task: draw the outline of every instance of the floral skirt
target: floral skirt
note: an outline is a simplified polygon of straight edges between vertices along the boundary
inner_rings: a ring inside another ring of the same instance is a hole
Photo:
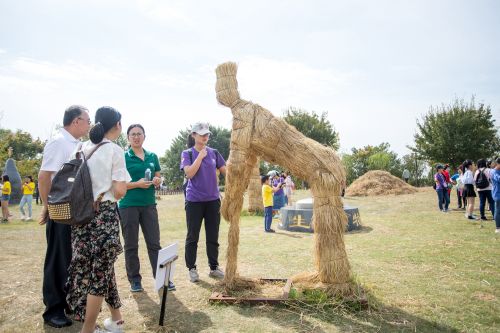
[[[85,317],[87,294],[104,297],[106,302],[113,308],[118,309],[121,305],[115,280],[114,265],[118,255],[124,250],[120,242],[119,229],[119,218],[115,202],[105,201],[100,203],[99,211],[91,222],[84,226],[71,226],[72,250],[72,257],[68,272],[68,280],[66,284],[67,302],[74,315],[75,320],[83,321]]]

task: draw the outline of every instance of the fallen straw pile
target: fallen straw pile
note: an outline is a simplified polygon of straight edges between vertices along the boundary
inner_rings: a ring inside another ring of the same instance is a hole
[[[402,180],[385,171],[376,170],[374,171],[370,171],[357,179],[346,189],[345,196],[366,196],[389,195],[411,194],[418,191],[416,188],[406,183]]]
[[[227,164],[225,195],[221,208],[222,217],[229,222],[226,274],[223,283],[228,290],[240,287],[248,281],[238,276],[237,269],[237,254],[238,250],[240,214],[243,202],[243,194],[248,186],[252,171],[257,163],[258,158],[283,166],[293,174],[309,183],[314,197],[313,222],[315,233],[315,272],[302,274],[293,279],[294,283],[309,283],[326,285],[328,294],[343,296],[351,293],[350,267],[345,248],[343,236],[347,220],[340,197],[341,190],[345,185],[345,171],[339,158],[334,151],[308,138],[287,123],[259,105],[240,99],[236,77],[237,67],[235,63],[226,63],[217,67],[216,72],[217,76],[216,91],[218,102],[232,109],[233,119],[229,158]]]

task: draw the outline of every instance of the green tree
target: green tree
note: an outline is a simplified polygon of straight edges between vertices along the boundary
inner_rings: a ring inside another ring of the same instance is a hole
[[[182,184],[184,180],[184,174],[180,169],[180,157],[183,150],[187,149],[187,139],[190,134],[190,129],[185,129],[180,131],[171,143],[170,147],[160,159],[162,170],[162,174],[165,179],[165,184],[170,188],[179,188]],[[208,145],[210,147],[218,150],[225,160],[228,159],[230,148],[230,141],[231,131],[221,127],[210,127],[210,131],[212,132]],[[221,185],[225,184],[223,178],[221,181]]]
[[[396,153],[389,150],[390,146],[388,143],[381,143],[379,146],[373,146],[369,145],[359,149],[352,148],[352,154],[344,154],[342,158],[347,174],[347,183],[349,184],[367,172],[373,170],[382,170],[387,171],[397,177],[401,177],[402,172],[401,163]]]
[[[299,108],[291,107],[286,111],[284,112],[283,119],[289,124],[295,127],[300,132],[306,136],[324,145],[332,148],[336,150],[339,148],[339,137],[338,132],[335,131],[333,125],[327,120],[328,113],[324,112],[320,115],[314,112],[308,113],[310,112]]]
[[[18,130],[15,133],[8,129],[0,129],[0,166],[3,168],[7,159],[9,158],[8,153],[8,148],[12,146],[13,150],[12,158],[16,161],[16,166],[21,176],[31,175],[35,178],[37,178],[38,173],[41,163],[42,155],[45,142],[41,141],[39,138],[35,139],[29,133]]]
[[[466,159],[471,159],[475,161],[480,158],[492,157],[500,152],[500,138],[491,111],[491,107],[483,104],[476,105],[474,96],[468,104],[462,99],[456,99],[452,104],[439,107],[431,107],[427,114],[419,122],[417,119],[417,132],[414,137],[415,141],[414,147],[409,147],[413,152],[417,153],[430,163],[446,162],[455,168]]]
[[[410,172],[410,176],[409,183],[414,186],[421,186],[428,185],[428,174],[427,170],[429,169],[429,165],[422,157],[415,153],[410,153],[402,157],[402,168],[406,169]]]

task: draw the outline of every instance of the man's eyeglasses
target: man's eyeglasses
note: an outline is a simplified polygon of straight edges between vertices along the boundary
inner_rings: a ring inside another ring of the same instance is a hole
[[[81,120],[87,121],[89,125],[91,124],[91,120],[89,119],[87,119],[80,117],[77,118]]]
[[[132,137],[142,137],[143,135],[143,133],[130,133],[129,136]]]

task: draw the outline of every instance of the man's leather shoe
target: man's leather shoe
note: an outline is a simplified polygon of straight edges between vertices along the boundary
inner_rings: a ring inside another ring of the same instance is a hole
[[[68,318],[65,316],[56,316],[49,319],[50,320],[45,320],[45,322],[46,324],[55,328],[60,328],[73,325],[72,324],[72,320]]]

